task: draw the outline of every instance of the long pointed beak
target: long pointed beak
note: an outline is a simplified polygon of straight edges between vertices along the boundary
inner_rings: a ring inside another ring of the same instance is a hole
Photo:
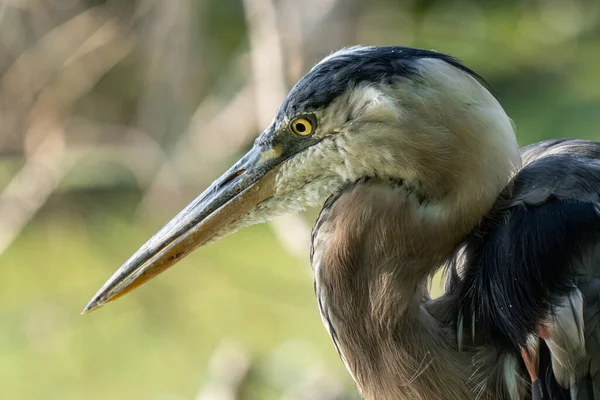
[[[217,180],[204,192],[170,221],[121,266],[93,297],[82,313],[86,313],[122,296],[166,270],[197,248],[228,232],[228,227],[232,226],[236,220],[252,212],[256,207],[274,194],[275,177],[280,167],[281,151],[278,146],[265,151],[256,146]]]

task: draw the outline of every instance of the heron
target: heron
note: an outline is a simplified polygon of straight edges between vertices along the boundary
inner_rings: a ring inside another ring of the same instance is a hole
[[[363,397],[370,400],[403,400],[526,399],[541,395],[549,398],[600,399],[599,365],[600,361],[600,264],[598,258],[600,167],[600,143],[572,139],[547,141],[519,149],[513,124],[484,79],[457,59],[435,51],[393,46],[383,47],[356,46],[339,50],[320,61],[291,89],[269,126],[260,134],[248,152],[132,255],[97,292],[83,311],[88,312],[122,296],[177,263],[190,252],[244,227],[265,221],[280,214],[322,207],[312,231],[311,261],[318,311],[337,351]],[[435,299],[429,294],[432,275],[445,270],[445,293]]]

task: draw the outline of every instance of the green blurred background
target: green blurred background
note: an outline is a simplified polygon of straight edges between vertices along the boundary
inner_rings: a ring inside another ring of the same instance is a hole
[[[497,1],[412,0],[0,0],[0,399],[82,399],[225,400],[242,399],[337,400],[358,398],[320,321],[313,294],[308,255],[308,232],[315,212],[280,218],[270,224],[248,228],[192,255],[173,270],[121,300],[87,316],[79,316],[81,309],[110,274],[180,208],[189,202],[245,150],[268,123],[287,90],[315,62],[332,51],[351,44],[400,45],[433,49],[457,56],[488,80],[514,122],[521,145],[553,137],[598,138],[600,121],[600,2],[579,0]]]

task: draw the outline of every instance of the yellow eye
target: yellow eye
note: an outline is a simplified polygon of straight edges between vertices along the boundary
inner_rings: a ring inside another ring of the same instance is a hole
[[[290,129],[296,134],[302,136],[306,136],[310,135],[313,131],[313,126],[311,122],[307,119],[305,118],[297,118],[291,122]]]

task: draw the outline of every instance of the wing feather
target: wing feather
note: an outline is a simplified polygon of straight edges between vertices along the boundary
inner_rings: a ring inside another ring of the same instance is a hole
[[[477,326],[476,341],[493,342],[503,351],[517,354],[532,336],[537,336],[542,326],[545,330],[543,351],[549,355],[540,367],[545,392],[550,399],[600,399],[600,214],[600,143],[578,140],[555,140],[536,144],[522,149],[523,167],[499,197],[488,216],[458,248],[455,266],[451,273],[451,290],[456,297],[461,317],[461,336],[468,335]]]

